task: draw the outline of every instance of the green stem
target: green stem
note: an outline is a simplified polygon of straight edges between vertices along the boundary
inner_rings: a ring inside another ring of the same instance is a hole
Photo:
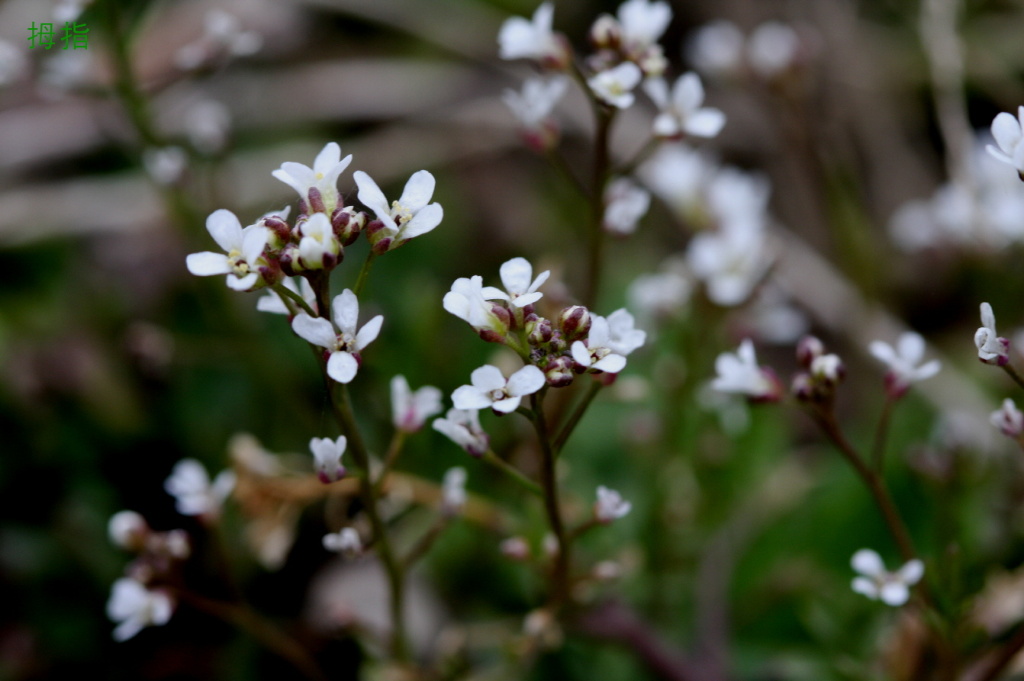
[[[1019,387],[1024,388],[1024,380],[1016,370],[1012,364],[1007,363],[1001,367],[1017,384]]]
[[[404,446],[406,436],[406,432],[396,428],[387,452],[379,475],[374,484],[376,495],[380,495],[387,477],[401,453]]]
[[[436,540],[447,526],[450,519],[442,515],[435,522],[431,527],[410,550],[403,560],[402,565],[403,569],[407,571],[413,567],[416,562],[426,555]]]
[[[569,596],[570,550],[571,541],[565,530],[560,508],[556,470],[556,458],[551,442],[542,407],[543,398],[547,390],[543,389],[530,397],[534,415],[533,421],[541,447],[542,459],[542,480],[541,485],[544,495],[545,509],[552,532],[556,539],[558,547],[552,574],[552,591],[550,598],[552,605],[556,607],[566,602]]]
[[[278,283],[273,286],[272,290],[280,296],[285,305],[289,307],[289,299],[297,305],[312,318],[318,316],[299,293],[293,291],[282,284]]]
[[[876,474],[882,475],[884,469],[885,447],[886,440],[888,433],[891,416],[895,401],[892,397],[887,395],[883,410],[876,428],[873,442],[872,453],[872,457],[873,467]]]
[[[353,289],[353,293],[357,296],[359,296],[366,284],[370,272],[377,257],[371,248],[363,264],[358,275],[356,282]]]
[[[492,450],[488,449],[482,456],[481,459],[498,469],[516,481],[530,492],[543,498],[544,492],[540,485],[535,482],[510,463],[501,458]]]
[[[559,455],[565,444],[573,432],[586,411],[603,386],[601,382],[597,380],[593,380],[586,393],[583,397],[577,404],[560,430],[555,438],[552,446],[556,455]]]
[[[603,228],[604,208],[604,188],[609,173],[609,140],[611,127],[614,117],[614,112],[600,106],[595,106],[596,117],[595,150],[592,186],[590,198],[591,205],[590,242],[587,277],[582,302],[588,307],[592,307],[597,301],[602,273],[605,232]]]

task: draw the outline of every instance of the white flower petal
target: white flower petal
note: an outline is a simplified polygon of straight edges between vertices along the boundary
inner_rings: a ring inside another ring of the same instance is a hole
[[[525,293],[530,286],[532,275],[532,266],[525,258],[517,257],[509,260],[502,264],[499,271],[501,280],[506,289],[509,293],[518,294]]]
[[[879,591],[879,598],[888,605],[893,606],[900,606],[907,602],[909,598],[909,590],[907,586],[901,582],[891,581],[882,585]]]
[[[232,268],[226,255],[220,253],[208,252],[201,252],[188,255],[186,259],[186,266],[191,274],[199,276],[206,276],[224,274],[231,272]]]
[[[337,344],[337,336],[333,327],[328,320],[321,318],[314,318],[303,312],[297,315],[292,321],[292,329],[298,336],[311,343],[332,350]]]
[[[431,173],[425,170],[420,170],[413,174],[407,182],[399,200],[399,204],[415,213],[425,207],[430,200],[435,189],[435,179]]]
[[[724,126],[726,121],[725,114],[718,109],[708,108],[697,111],[687,119],[684,128],[687,133],[696,137],[711,138],[717,136]]]
[[[510,396],[510,397],[494,402],[491,406],[493,409],[502,413],[510,413],[514,411],[519,407],[521,400],[521,396]]]
[[[429,232],[438,226],[443,219],[443,209],[441,205],[437,203],[432,203],[424,207],[416,212],[412,219],[403,225],[401,230],[401,239],[407,240]]]
[[[332,310],[333,320],[343,333],[355,335],[358,322],[358,312],[359,308],[357,298],[353,292],[349,289],[345,289],[342,293],[335,297],[332,303]]]
[[[242,225],[234,213],[225,209],[218,209],[208,216],[206,223],[207,230],[218,245],[226,252],[236,249],[241,250],[242,238]]]
[[[377,215],[378,219],[383,219],[381,215],[386,216],[393,226],[394,224],[390,217],[389,206],[386,198],[374,180],[363,171],[355,171],[353,177],[359,190],[357,196],[360,202],[372,210]]]
[[[356,352],[360,351],[376,339],[378,336],[384,319],[382,315],[377,315],[367,322],[359,331],[356,335],[354,344]]]
[[[259,274],[253,272],[243,277],[238,277],[230,273],[227,278],[227,286],[233,290],[238,291],[246,291],[254,287],[259,279]]]
[[[543,372],[535,366],[531,365],[527,365],[518,370],[509,377],[506,388],[511,396],[523,396],[532,394],[541,389],[545,383],[545,377]]]
[[[499,369],[492,365],[484,365],[474,370],[471,375],[471,382],[474,387],[480,390],[485,391],[500,390],[505,388],[507,381]]]
[[[852,556],[851,565],[855,571],[868,577],[878,578],[882,576],[886,573],[883,561],[877,552],[870,549],[861,549]]]
[[[477,410],[489,407],[492,403],[491,398],[478,388],[474,386],[465,385],[456,389],[452,395],[452,401],[455,408],[461,410]]]
[[[350,353],[338,351],[331,354],[327,364],[327,374],[334,380],[343,384],[351,382],[354,378],[358,369],[358,362]]]

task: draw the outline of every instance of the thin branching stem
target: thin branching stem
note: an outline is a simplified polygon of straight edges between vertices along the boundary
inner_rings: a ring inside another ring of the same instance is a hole
[[[1021,376],[1013,366],[1013,365],[1008,363],[1002,366],[1002,368],[1017,384],[1019,387],[1024,388],[1024,380]]]
[[[541,448],[542,460],[542,476],[541,485],[544,495],[545,510],[552,533],[555,537],[558,547],[552,571],[552,588],[550,599],[553,606],[560,606],[566,602],[569,596],[570,552],[570,538],[566,532],[559,502],[559,493],[556,472],[556,456],[551,444],[551,438],[546,422],[542,406],[546,388],[531,396],[531,403],[534,416],[533,423],[536,430]]]
[[[892,413],[896,400],[890,396],[887,395],[874,435],[872,450],[872,463],[875,474],[882,475],[884,469],[885,447]]]
[[[594,380],[590,385],[582,398],[576,405],[559,431],[553,442],[552,446],[556,456],[560,454],[567,441],[572,434],[585,413],[603,386],[600,381]]]
[[[533,494],[544,497],[544,492],[540,485],[533,481],[521,471],[510,463],[501,458],[492,450],[488,449],[481,457],[482,460],[493,466],[507,475]]]
[[[307,314],[312,317],[316,317],[316,314],[300,294],[288,288],[279,282],[273,286],[272,290],[282,298],[282,301],[289,310],[290,314],[294,315],[294,309],[289,302],[296,304]]]
[[[378,255],[371,248],[361,268],[352,292],[357,296],[359,296],[364,288],[368,279],[369,274]]]

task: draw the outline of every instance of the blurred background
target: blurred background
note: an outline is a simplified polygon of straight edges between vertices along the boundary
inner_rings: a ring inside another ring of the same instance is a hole
[[[229,207],[245,224],[296,199],[270,172],[287,160],[308,164],[329,140],[355,156],[338,187],[354,200],[353,169],[365,170],[393,197],[415,170],[431,170],[446,217],[440,228],[379,260],[372,273],[360,319],[383,313],[386,321],[353,386],[367,437],[379,452],[390,437],[388,382],[395,373],[449,393],[495,353],[439,304],[454,278],[479,274],[495,285],[499,264],[517,255],[554,274],[544,289],[552,309],[575,300],[583,279],[585,202],[566,179],[525,146],[501,95],[532,72],[526,63],[498,61],[496,35],[507,16],[532,16],[536,3],[510,0],[266,0],[149,2],[5,0],[0,7],[0,177],[0,680],[43,679],[93,674],[105,679],[292,678],[294,670],[225,623],[183,605],[168,624],[115,644],[104,609],[111,585],[131,558],[107,539],[107,520],[122,508],[141,512],[155,530],[187,529],[194,543],[187,579],[210,596],[237,592],[304,642],[333,678],[371,678],[373,647],[317,609],[332,592],[354,614],[381,608],[372,580],[321,547],[329,501],[296,509],[294,544],[271,569],[256,562],[243,530],[251,519],[230,503],[215,530],[178,514],[162,485],[177,460],[196,457],[213,473],[230,465],[228,442],[249,432],[269,451],[306,458],[309,438],[337,435],[314,363],[281,317],[256,312],[258,293],[238,294],[186,272],[185,255],[213,248],[203,224],[212,210]],[[1016,1],[697,0],[671,3],[674,17],[662,42],[672,75],[699,68],[710,104],[729,119],[718,138],[700,145],[707,162],[741,169],[770,184],[771,274],[756,295],[738,305],[718,305],[700,289],[647,312],[648,345],[589,413],[562,461],[569,506],[584,516],[598,483],[614,487],[635,504],[629,517],[582,540],[583,563],[615,560],[620,580],[593,588],[594,620],[524,666],[516,646],[524,615],[542,602],[543,583],[532,570],[501,557],[498,542],[516,533],[541,543],[544,515],[514,488],[429,428],[409,440],[401,468],[436,482],[452,464],[468,468],[470,491],[498,509],[497,519],[459,521],[442,536],[414,580],[420,634],[460,660],[450,678],[663,679],[616,622],[626,602],[664,642],[688,655],[703,679],[919,679],[903,664],[922,637],[920,619],[869,601],[849,590],[849,556],[872,546],[894,567],[899,555],[858,479],[795,408],[747,406],[708,395],[715,357],[749,335],[785,383],[796,368],[792,345],[811,330],[848,364],[839,409],[852,441],[868,448],[884,401],[881,368],[865,347],[913,328],[925,336],[943,372],[899,403],[889,432],[889,480],[966,652],[1024,618],[1024,488],[1019,451],[987,421],[1013,386],[1000,371],[978,363],[971,341],[980,301],[993,303],[1002,333],[1024,349],[1022,329],[1024,184],[981,150],[994,115],[1024,105],[1024,4]],[[657,198],[634,236],[612,240],[598,312],[636,305],[629,284],[687,249],[694,221],[652,186]],[[577,176],[586,178],[593,125],[584,96],[574,91],[557,107],[562,154]],[[746,41],[768,22],[776,29],[743,66],[697,40],[703,26],[730,21]],[[611,153],[624,163],[644,147],[655,108],[643,98],[617,121]],[[29,47],[30,28],[65,12],[90,30],[84,49]],[[583,52],[590,23],[618,2],[555,2],[555,27]],[[483,415],[496,452],[530,463],[528,424]],[[352,285],[368,246],[359,240],[333,278],[336,291]],[[430,524],[414,507],[410,526]]]

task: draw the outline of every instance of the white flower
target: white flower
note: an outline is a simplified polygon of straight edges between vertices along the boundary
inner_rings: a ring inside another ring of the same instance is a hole
[[[298,248],[301,264],[308,269],[322,269],[330,267],[337,263],[341,245],[336,236],[330,219],[323,213],[315,213],[299,225],[301,236]]]
[[[432,424],[433,429],[441,433],[450,439],[473,456],[482,456],[489,448],[489,438],[487,434],[481,427],[479,421],[479,412],[475,410],[464,410],[453,408],[448,411],[445,418],[435,419]]]
[[[597,487],[597,500],[594,506],[594,514],[597,521],[603,524],[607,524],[628,514],[632,507],[631,503],[624,500],[618,492],[602,486]]]
[[[443,306],[445,310],[469,323],[478,332],[488,332],[504,337],[508,330],[508,319],[504,319],[496,314],[496,306],[488,301],[492,299],[502,299],[507,294],[496,288],[482,286],[482,276],[476,275],[470,278],[460,278],[453,282],[451,289],[443,298]]]
[[[571,353],[574,361],[585,369],[615,373],[619,372],[626,366],[626,358],[621,354],[616,353],[611,347],[612,342],[609,320],[599,315],[591,314],[591,325],[586,344],[582,341],[575,341],[571,347]],[[629,319],[631,327],[632,318]]]
[[[227,285],[234,290],[241,291],[249,290],[257,286],[261,279],[258,261],[270,237],[270,230],[260,225],[251,225],[243,229],[238,219],[232,212],[225,209],[219,209],[211,214],[206,221],[207,230],[216,242],[226,253],[203,252],[191,254],[186,259],[187,268],[193,275],[204,276],[227,274]]]
[[[135,511],[123,510],[112,516],[108,522],[108,534],[113,544],[121,548],[132,550],[139,550],[144,546],[146,537],[150,534],[150,529],[145,519]]]
[[[739,73],[743,60],[744,35],[734,23],[724,20],[718,20],[702,26],[689,42],[688,49],[689,59],[699,71],[713,77],[730,76]]]
[[[521,58],[534,59],[552,66],[561,66],[567,59],[563,46],[552,30],[554,6],[551,2],[545,2],[538,7],[530,21],[520,17],[511,17],[504,22],[500,29],[498,37],[500,58],[509,60]]]
[[[362,544],[358,532],[353,528],[349,527],[345,527],[338,532],[325,535],[322,539],[323,547],[329,551],[351,555],[357,555],[362,552]]]
[[[991,413],[990,418],[991,424],[997,428],[1006,436],[1015,439],[1019,438],[1024,432],[1024,414],[1017,407],[1014,401],[1010,398],[1006,398],[1003,402],[1001,408]]]
[[[506,379],[497,366],[485,365],[471,372],[471,385],[461,386],[454,391],[452,398],[455,408],[465,410],[490,408],[502,413],[509,413],[518,408],[522,397],[535,393],[543,387],[545,380],[543,372],[535,366],[531,365],[524,366]]]
[[[625,109],[631,106],[636,99],[632,91],[642,80],[642,73],[639,67],[631,62],[624,62],[614,67],[600,72],[587,80],[588,85],[596,96],[603,102],[611,106],[621,109]]]
[[[852,589],[856,592],[864,595],[873,600],[881,600],[888,605],[895,606],[903,605],[909,599],[911,586],[917,583],[923,575],[924,569],[923,563],[916,559],[908,561],[897,572],[888,572],[878,554],[871,549],[861,549],[854,554],[851,561],[852,568],[861,575],[852,580]]]
[[[175,60],[178,67],[183,70],[189,70],[199,67],[205,62],[221,54],[232,56],[246,56],[256,53],[262,46],[262,35],[253,31],[243,31],[236,16],[217,8],[208,12],[204,19],[204,35],[199,39],[180,48],[176,54]]]
[[[661,78],[648,79],[644,84],[644,89],[658,108],[660,112],[653,122],[653,131],[656,136],[672,138],[687,134],[697,137],[710,138],[717,136],[726,122],[724,113],[717,109],[702,106],[705,94],[700,78],[696,73],[688,72],[676,79],[670,93],[667,83]]]
[[[976,330],[975,341],[979,358],[982,362],[989,364],[1005,365],[1009,360],[1009,340],[998,336],[995,323],[994,313],[989,303],[983,302],[980,307],[982,327]]]
[[[612,233],[622,235],[632,234],[636,229],[638,221],[648,212],[651,195],[628,178],[622,177],[613,181],[606,187],[604,197],[605,209],[603,219],[603,225],[606,230]]]
[[[291,314],[277,292],[270,291],[257,300],[257,310],[277,314]],[[293,278],[284,278],[283,285],[288,289],[300,294],[305,301],[312,309],[316,310],[315,294],[306,277],[299,277],[297,286]]]
[[[750,36],[747,47],[747,54],[751,67],[764,78],[772,78],[794,66],[800,48],[799,39],[795,31],[789,26],[780,22],[771,21],[760,25]]]
[[[188,157],[184,149],[177,146],[169,146],[157,148],[145,148],[142,155],[143,164],[150,178],[158,185],[167,186],[177,183],[182,176],[187,167]]]
[[[718,169],[707,186],[706,195],[708,209],[718,222],[720,229],[732,230],[741,229],[761,229],[766,222],[768,202],[770,197],[771,189],[769,182],[763,176],[730,167]]]
[[[382,225],[381,231],[374,235],[369,235],[376,249],[378,241],[385,241],[381,250],[389,250],[397,247],[409,240],[433,230],[443,220],[443,210],[439,203],[429,203],[435,189],[435,180],[432,174],[424,169],[413,174],[407,182],[400,198],[389,205],[382,191],[370,176],[361,171],[356,171],[353,176],[359,189],[358,197],[361,202],[372,210]]]
[[[178,462],[163,485],[167,492],[176,498],[176,510],[184,515],[216,518],[224,501],[233,490],[236,480],[234,472],[229,469],[219,473],[211,484],[207,471],[199,461],[188,458]]]
[[[396,429],[408,433],[412,433],[420,430],[428,418],[442,411],[442,393],[438,388],[431,386],[425,386],[412,393],[405,376],[395,375],[391,381],[392,423]]]
[[[340,175],[348,166],[353,158],[351,154],[342,159],[340,146],[334,142],[327,143],[316,157],[312,168],[300,163],[292,162],[284,162],[279,169],[273,171],[272,176],[295,189],[310,212],[322,211],[329,217],[332,216],[338,202],[337,182]],[[316,193],[311,196],[310,192],[315,189]]]
[[[347,471],[340,461],[348,443],[345,436],[339,436],[335,441],[328,438],[312,438],[309,445],[317,467],[317,475],[322,483],[327,484],[339,480],[345,476]]]
[[[465,505],[467,498],[465,487],[467,474],[465,469],[461,467],[454,467],[445,472],[442,487],[442,512],[446,515],[453,515],[458,513]]]
[[[1024,106],[1019,106],[1016,120],[1010,113],[999,113],[995,118],[991,126],[991,131],[998,147],[987,145],[986,150],[995,158],[1014,167],[1020,174],[1024,174]]]
[[[638,174],[644,183],[657,195],[679,216],[684,219],[691,219],[693,215],[702,209],[703,199],[702,195],[708,178],[714,170],[713,164],[698,152],[684,143],[664,143],[652,157],[638,169]]]
[[[292,321],[292,327],[295,333],[306,341],[329,350],[330,354],[327,364],[327,373],[334,380],[340,383],[350,383],[356,375],[359,365],[358,353],[378,337],[384,316],[378,315],[370,320],[357,331],[358,315],[358,301],[354,293],[348,288],[332,300],[332,318],[340,333],[336,333],[334,325],[323,317],[314,318],[303,312],[298,314]]]
[[[183,118],[183,126],[192,146],[201,153],[210,155],[219,153],[226,147],[232,123],[230,112],[224,104],[215,100],[203,99],[192,104],[186,111]]]
[[[758,365],[753,344],[750,339],[743,339],[736,354],[722,352],[716,359],[715,366],[717,375],[711,384],[712,388],[720,392],[742,394],[756,400],[774,400],[780,396],[780,386],[772,373]]]
[[[500,270],[500,276],[506,292],[491,288],[483,290],[485,297],[490,300],[498,299],[506,301],[517,307],[521,308],[534,303],[544,296],[536,290],[550,277],[550,271],[541,272],[534,280],[532,266],[525,258],[517,257],[502,264]]]
[[[686,255],[687,263],[695,277],[705,283],[709,298],[718,305],[731,306],[740,304],[748,298],[767,271],[771,262],[763,232],[756,228],[736,228],[700,233],[692,239]]]
[[[627,288],[627,297],[632,308],[637,310],[639,315],[645,319],[662,316],[672,316],[678,314],[689,300],[693,287],[683,262],[677,259],[671,259],[662,267],[663,271],[639,276]]]
[[[628,0],[618,7],[617,14],[621,28],[622,43],[627,53],[635,55],[645,51],[655,45],[667,28],[672,18],[672,12],[667,2],[659,1],[652,3],[648,0]]]
[[[899,338],[895,349],[888,344],[880,341],[872,341],[869,346],[870,353],[887,366],[886,382],[888,391],[893,398],[901,397],[912,383],[929,378],[937,374],[941,366],[939,360],[932,360],[920,366],[917,365],[923,360],[925,348],[924,340],[919,334],[912,332],[905,332]]]
[[[612,313],[606,318],[609,334],[607,342],[607,346],[612,352],[625,357],[642,346],[646,340],[646,332],[635,328],[635,322],[633,316],[624,308],[620,308]]]
[[[554,108],[564,94],[569,84],[569,79],[561,74],[547,78],[537,77],[531,77],[525,80],[520,91],[507,89],[503,92],[502,99],[516,117],[524,129],[528,131],[541,131]]]
[[[106,607],[107,617],[118,623],[113,633],[114,639],[120,642],[134,637],[143,627],[164,625],[170,618],[174,609],[174,602],[166,592],[147,589],[142,583],[130,578],[121,578],[114,582]]]

